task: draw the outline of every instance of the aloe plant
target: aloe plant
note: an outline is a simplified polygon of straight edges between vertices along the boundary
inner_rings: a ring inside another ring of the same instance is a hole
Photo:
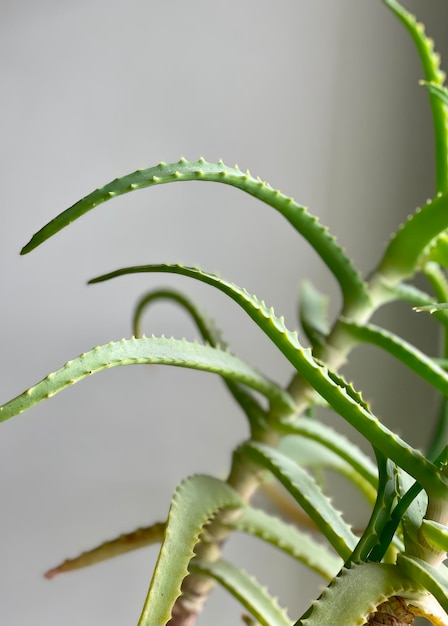
[[[266,335],[291,365],[291,380],[285,388],[234,354],[218,329],[187,295],[171,289],[157,289],[143,295],[134,312],[134,337],[100,346],[70,361],[37,384],[0,407],[0,421],[8,420],[86,377],[110,367],[135,364],[170,365],[218,374],[246,417],[250,435],[233,452],[229,473],[225,480],[203,475],[189,476],[176,488],[166,520],[162,510],[148,527],[121,536],[49,570],[47,579],[153,543],[162,544],[138,625],[193,626],[215,584],[222,585],[247,610],[246,623],[267,626],[359,626],[389,623],[401,626],[421,615],[435,625],[448,625],[448,573],[443,563],[448,549],[448,465],[446,439],[446,399],[448,395],[448,283],[445,270],[448,264],[448,95],[438,57],[421,24],[395,0],[383,0],[412,36],[421,60],[434,123],[436,178],[434,196],[395,231],[369,277],[362,276],[327,229],[303,206],[265,182],[235,167],[200,160],[163,163],[116,179],[77,202],[38,231],[21,252],[28,253],[93,208],[120,195],[148,187],[176,182],[207,181],[233,186],[280,212],[301,239],[306,239],[331,272],[341,291],[342,306],[332,323],[326,317],[326,297],[308,283],[301,287],[299,311],[302,333],[287,327],[283,319],[247,290],[208,271],[179,264],[155,264],[126,267],[92,279],[91,284],[135,273],[173,273],[208,284],[235,302]],[[439,420],[429,450],[424,454],[393,432],[376,416],[359,391],[339,373],[354,348],[365,342],[386,351],[432,386],[440,396]],[[223,548],[234,531],[251,534],[281,550],[321,576],[328,585],[300,615],[289,615],[259,581],[223,556]],[[370,321],[377,310],[399,300],[434,317],[444,338],[441,355],[430,357],[404,338]],[[174,302],[194,321],[202,340],[195,343],[182,339],[142,336],[141,317],[149,306],[160,300]],[[332,502],[321,474],[325,471],[337,472],[350,482],[371,507],[370,519],[360,533],[356,533]],[[302,518],[322,535],[322,541],[252,504],[254,492],[272,479],[280,483],[303,512]],[[316,415],[315,408],[322,406],[345,421],[371,445],[372,458]],[[428,278],[428,292],[415,287],[411,282],[418,273]]]

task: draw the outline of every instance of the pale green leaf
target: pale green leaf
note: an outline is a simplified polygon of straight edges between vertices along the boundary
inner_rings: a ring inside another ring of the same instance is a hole
[[[292,621],[287,615],[284,609],[280,608],[277,602],[257,580],[249,575],[243,570],[224,560],[211,563],[205,562],[195,559],[190,566],[190,572],[205,574],[213,578],[231,593],[254,617],[262,626],[292,626]]]
[[[342,327],[357,341],[362,342],[369,343],[381,348],[397,359],[438,390],[444,395],[448,397],[448,376],[444,370],[431,358],[426,355],[412,344],[395,334],[391,332],[373,324],[368,324],[362,325],[342,319],[340,322]],[[429,305],[433,307],[437,305]]]
[[[148,527],[138,529],[130,533],[123,534],[112,540],[103,543],[93,549],[89,550],[74,558],[68,559],[59,565],[44,573],[45,578],[51,579],[62,573],[84,568],[129,552],[161,542],[163,538],[166,526],[165,522],[157,522]]]
[[[256,464],[268,470],[275,476],[309,516],[317,527],[327,539],[339,555],[345,560],[349,557],[356,545],[358,540],[340,514],[332,505],[330,501],[324,494],[314,479],[296,463],[280,452],[262,444],[256,443],[246,443],[239,449],[241,454]]]
[[[267,397],[273,406],[287,415],[295,409],[290,396],[274,383],[265,378],[241,360],[229,353],[212,347],[180,340],[163,338],[148,338],[144,337],[114,342],[96,348],[71,361],[36,385],[0,407],[0,421],[6,420],[20,413],[41,401],[52,396],[89,375],[111,367],[138,364],[157,364],[170,365],[212,372],[242,383],[254,389]]]
[[[173,605],[181,593],[181,583],[188,574],[188,566],[194,555],[193,549],[205,524],[220,510],[227,508],[244,508],[244,503],[240,496],[224,482],[208,476],[193,476],[183,481],[177,489],[173,497],[168,517],[164,540],[159,555],[143,610],[139,622],[139,626],[164,626],[170,619]]]
[[[415,581],[419,585],[425,588],[434,596],[441,606],[444,611],[448,613],[448,579],[442,565],[439,569],[436,569],[424,561],[416,557],[411,557],[404,554],[399,554],[397,560],[397,565],[404,574]]]
[[[302,206],[261,180],[241,171],[237,168],[226,167],[222,162],[215,164],[206,162],[203,158],[194,163],[181,158],[180,162],[169,164],[163,163],[151,168],[138,171],[113,181],[85,197],[51,221],[38,232],[22,250],[22,254],[29,252],[66,226],[98,205],[117,196],[139,189],[165,183],[184,181],[209,181],[227,184],[242,190],[272,207],[284,216],[288,221],[310,244],[320,256],[336,278],[344,295],[344,300],[348,303],[358,299],[368,301],[369,297],[364,283],[348,258],[325,227]]]
[[[418,589],[418,584],[414,583],[394,565],[375,563],[365,563],[357,565],[352,565],[350,569],[344,568],[341,572],[323,592],[318,600],[314,602],[312,606],[302,618],[298,620],[294,626],[361,626],[365,624],[369,615],[375,611],[376,607],[393,595],[398,595]]]
[[[328,580],[333,578],[343,565],[342,559],[324,545],[313,538],[310,534],[300,531],[296,527],[258,509],[247,507],[239,518],[232,522],[231,527],[235,530],[253,535],[271,544],[301,562],[320,575]]]

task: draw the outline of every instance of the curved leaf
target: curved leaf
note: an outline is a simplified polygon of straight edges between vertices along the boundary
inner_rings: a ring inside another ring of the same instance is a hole
[[[438,196],[416,211],[401,227],[392,238],[384,254],[377,271],[388,281],[392,284],[411,276],[415,273],[421,255],[425,249],[437,236],[448,228],[448,194],[438,195]]]
[[[384,0],[385,4],[390,8],[407,29],[415,44],[421,60],[426,81],[435,86],[442,86],[445,80],[445,74],[440,67],[440,57],[434,50],[434,41],[426,36],[423,24],[419,23],[413,15],[402,7],[396,0]],[[435,142],[436,164],[436,191],[444,193],[448,190],[448,137],[447,133],[448,119],[447,110],[439,94],[430,89],[430,102],[433,120]]]
[[[296,463],[283,454],[263,444],[248,442],[239,449],[241,454],[256,464],[270,471],[282,484],[309,516],[341,557],[345,560],[349,557],[356,545],[358,540],[340,514],[331,504],[329,499],[323,494],[320,488],[312,477]]]
[[[376,501],[368,523],[354,551],[346,565],[352,562],[366,562],[374,547],[379,543],[380,537],[386,525],[390,520],[392,510],[398,496],[397,475],[396,465],[376,450],[379,473],[379,481]]]
[[[326,400],[330,406],[367,439],[373,447],[379,449],[421,483],[428,492],[447,494],[448,486],[440,471],[420,452],[410,446],[387,428],[366,408],[365,403],[357,400],[358,394],[353,390],[349,392],[348,385],[339,385],[334,374],[330,375],[326,367],[315,360],[309,349],[305,349],[300,345],[297,333],[287,330],[283,318],[276,317],[272,308],[268,309],[265,304],[243,289],[215,275],[204,272],[198,269],[179,265],[159,264],[124,268],[96,278],[89,282],[101,282],[124,274],[151,272],[163,272],[179,274],[191,277],[211,285],[225,293],[247,312],[247,313],[274,343],[312,388]]]
[[[322,470],[327,470],[338,473],[346,478],[364,494],[370,503],[375,501],[376,492],[372,485],[368,482],[354,469],[353,465],[329,448],[314,440],[314,439],[302,437],[298,435],[287,435],[280,440],[277,449],[304,468],[311,468],[314,472]]]
[[[254,617],[262,626],[292,626],[293,622],[287,615],[284,609],[280,608],[275,598],[270,595],[254,578],[250,576],[243,570],[224,560],[220,560],[213,563],[206,563],[196,559],[190,563],[190,571],[196,573],[208,575],[213,578],[231,593]]]
[[[350,569],[345,568],[323,592],[319,599],[315,601],[309,611],[293,626],[362,626],[381,603],[385,601],[392,596],[414,591],[418,586],[394,565],[375,563],[364,563],[357,565],[352,565]]]
[[[362,325],[342,319],[340,323],[343,328],[357,341],[373,344],[385,350],[446,396],[448,396],[448,376],[445,371],[430,358],[413,345],[393,333],[373,324],[368,324]]]
[[[295,423],[285,424],[281,423],[280,428],[282,432],[294,434],[313,440],[332,451],[345,461],[352,466],[356,473],[376,490],[378,483],[378,473],[376,467],[369,457],[362,452],[359,447],[354,444],[345,437],[330,427],[316,420],[306,419],[299,419]]]
[[[112,540],[103,543],[93,549],[89,550],[74,558],[68,559],[59,565],[46,572],[44,575],[46,579],[51,579],[60,574],[78,569],[84,568],[129,552],[138,549],[149,546],[155,543],[160,543],[164,535],[166,524],[165,522],[157,522],[148,527],[138,529],[130,533],[123,534]]]
[[[292,226],[306,239],[319,255],[338,281],[347,303],[351,303],[354,299],[368,301],[369,297],[364,283],[341,248],[336,244],[335,239],[305,208],[266,183],[238,169],[225,166],[222,161],[217,164],[209,163],[202,159],[195,163],[182,159],[178,162],[170,164],[162,163],[155,167],[138,171],[113,181],[85,197],[51,221],[38,232],[22,250],[22,254],[28,253],[60,230],[98,205],[117,196],[139,189],[165,183],[183,181],[209,181],[227,184],[240,189],[274,208],[285,217]]]
[[[177,489],[173,497],[168,517],[164,541],[161,548],[143,610],[139,622],[139,626],[162,626],[170,620],[173,605],[181,593],[181,583],[188,574],[188,566],[194,555],[193,549],[206,522],[220,510],[226,508],[244,508],[244,503],[241,497],[227,484],[217,479],[206,476],[194,476],[183,481]]]
[[[312,536],[299,530],[295,526],[286,523],[277,517],[268,514],[261,510],[250,507],[246,507],[239,518],[232,522],[231,527],[235,530],[253,535],[267,542],[285,552],[328,580],[332,579],[343,565],[343,561],[323,544],[314,540]]]
[[[208,319],[205,314],[200,311],[190,298],[173,289],[158,289],[147,293],[138,302],[134,313],[133,324],[134,336],[140,336],[141,317],[149,305],[161,299],[173,301],[184,309],[190,315],[198,329],[204,341],[216,348],[227,349],[227,344],[223,339],[221,333],[212,320]],[[249,419],[252,434],[256,433],[259,428],[263,429],[266,422],[266,412],[254,396],[246,387],[233,380],[223,377],[224,382],[235,400]]]
[[[236,380],[254,389],[267,397],[275,410],[287,415],[294,411],[292,400],[287,393],[232,354],[212,347],[175,339],[142,337],[138,339],[134,338],[99,346],[71,361],[55,372],[49,375],[39,383],[0,407],[0,422],[19,414],[41,401],[52,396],[89,375],[111,367],[138,364],[160,364],[191,368],[216,373],[227,378]]]
[[[404,574],[414,580],[421,586],[427,589],[436,599],[446,614],[448,611],[448,579],[442,568],[436,569],[424,561],[416,557],[411,557],[404,554],[399,554],[397,560],[397,564]],[[441,623],[447,624],[447,621]]]
[[[429,544],[439,550],[443,550],[444,552],[448,552],[448,529],[445,525],[429,519],[423,519],[420,531],[422,535]]]

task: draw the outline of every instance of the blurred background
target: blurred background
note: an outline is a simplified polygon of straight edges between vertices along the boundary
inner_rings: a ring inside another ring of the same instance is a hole
[[[279,382],[288,383],[292,368],[236,306],[211,288],[177,276],[134,276],[87,288],[87,279],[120,266],[154,262],[183,262],[216,271],[265,300],[295,328],[298,285],[305,277],[332,297],[331,312],[336,314],[340,301],[333,279],[313,252],[275,211],[229,187],[201,183],[161,186],[119,198],[97,209],[24,258],[18,251],[44,223],[98,186],[136,169],[181,157],[236,163],[307,205],[329,227],[364,274],[374,267],[391,231],[434,192],[432,129],[426,92],[417,84],[422,75],[417,54],[405,30],[379,1],[362,3],[355,0],[208,2],[151,2],[143,0],[1,0],[0,9],[2,224],[0,235],[2,314],[1,401],[6,401],[86,349],[131,334],[130,320],[135,301],[147,290],[161,284],[185,290],[219,323],[233,351]],[[0,598],[2,623],[14,626],[25,624],[122,626],[137,623],[157,553],[154,547],[48,582],[41,575],[50,567],[119,534],[164,518],[174,489],[182,478],[195,472],[226,476],[232,449],[247,436],[247,426],[216,376],[174,368],[142,367],[116,368],[95,376],[1,426]],[[425,446],[438,403],[425,386],[382,354],[360,348],[347,371],[383,419],[416,446]],[[258,541],[235,536],[225,554],[258,575],[297,618],[323,583]],[[431,322],[399,305],[377,315],[377,321],[387,324],[432,354],[437,349],[437,333]],[[145,316],[145,332],[194,339],[198,333],[183,313],[168,305],[158,305]],[[448,4],[443,0],[406,2],[426,24],[440,51],[447,56]],[[241,607],[219,589],[211,598],[200,625],[226,626],[240,623]],[[363,522],[365,511],[343,494],[336,497],[355,525]],[[329,418],[336,427],[349,432],[337,417]]]

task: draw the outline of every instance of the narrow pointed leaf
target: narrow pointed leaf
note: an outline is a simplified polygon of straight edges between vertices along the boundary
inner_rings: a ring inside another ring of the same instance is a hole
[[[251,614],[262,626],[292,626],[293,622],[287,615],[285,611],[279,607],[276,599],[269,594],[265,588],[263,588],[257,580],[250,576],[243,570],[224,560],[220,560],[213,563],[206,563],[199,560],[193,560],[190,566],[190,571],[196,573],[205,574],[213,578],[231,593]]]
[[[345,560],[349,557],[356,545],[358,540],[340,514],[333,506],[312,477],[292,460],[278,451],[262,444],[248,443],[240,447],[240,452],[251,461],[270,471],[282,484],[309,516],[341,557]]]
[[[350,562],[354,563],[367,561],[370,554],[374,547],[379,543],[381,534],[387,524],[390,520],[392,510],[398,496],[397,475],[396,465],[383,456],[380,452],[376,451],[379,473],[379,481],[376,501],[368,523],[354,551],[346,565]]]
[[[72,559],[68,559],[59,565],[46,572],[44,575],[47,579],[51,579],[59,574],[87,567],[129,552],[161,542],[163,538],[166,526],[165,522],[159,522],[147,527],[138,529],[130,533],[123,534],[112,540],[103,543],[95,548],[85,552],[78,556]]]
[[[444,552],[448,552],[448,530],[447,526],[433,520],[423,519],[420,531],[423,536],[429,544],[439,550],[443,550]]]
[[[351,322],[345,320],[341,320],[342,327],[349,332],[352,337],[358,341],[372,344],[383,349],[393,356],[438,390],[444,395],[448,397],[448,376],[445,371],[430,358],[413,345],[393,333],[373,324],[368,324],[362,325]]]
[[[442,86],[445,80],[445,74],[440,67],[440,55],[435,52],[433,40],[426,36],[424,26],[416,20],[415,16],[402,7],[397,0],[384,0],[385,4],[389,7],[402,23],[410,34],[417,49],[422,64],[425,80],[436,86]],[[448,144],[447,125],[448,119],[446,106],[438,94],[430,90],[430,100],[433,122],[435,143],[436,165],[436,191],[444,193],[448,190]]]
[[[332,579],[343,565],[343,560],[321,543],[316,541],[311,535],[298,530],[295,526],[286,523],[274,516],[268,514],[261,510],[250,507],[247,507],[239,518],[232,523],[232,529],[253,535],[271,544],[301,562],[320,575],[328,580]]]
[[[42,400],[49,398],[75,383],[92,374],[111,367],[138,364],[157,364],[170,365],[212,372],[238,381],[258,391],[267,397],[274,406],[282,413],[290,414],[294,409],[292,401],[286,392],[230,353],[207,346],[174,339],[144,337],[137,339],[122,340],[97,347],[65,365],[60,369],[49,375],[39,383],[0,407],[0,421],[6,420],[33,406]]]
[[[439,195],[416,211],[401,227],[393,237],[387,247],[382,260],[377,271],[393,284],[413,275],[417,269],[420,258],[426,247],[441,233],[448,229],[448,194]]]
[[[342,435],[327,425],[323,424],[316,420],[306,419],[298,419],[295,423],[285,424],[281,424],[281,430],[286,433],[296,434],[303,437],[314,440],[332,451],[351,465],[357,474],[361,477],[376,490],[378,483],[378,475],[377,468],[368,456],[361,451],[359,447]]]
[[[238,494],[224,482],[207,476],[194,476],[183,481],[177,489],[173,497],[167,521],[165,536],[159,555],[140,620],[138,626],[164,626],[170,619],[173,605],[181,593],[181,583],[188,574],[188,566],[194,555],[193,549],[205,524],[221,509],[244,507],[244,503]]]
[[[419,588],[418,584],[413,582],[394,565],[375,563],[364,563],[357,565],[352,565],[350,569],[345,568],[323,592],[319,599],[315,601],[310,609],[294,626],[361,626],[365,624],[370,614],[374,612],[377,607],[391,596],[413,591]]]
[[[200,333],[203,340],[215,348],[227,349],[227,344],[222,337],[222,333],[211,320],[206,317],[193,302],[190,298],[175,290],[169,289],[158,289],[145,294],[139,301],[134,312],[133,327],[135,336],[140,336],[141,317],[149,305],[159,300],[171,300],[184,309],[192,318]],[[266,412],[254,396],[246,387],[231,379],[223,377],[224,382],[235,400],[247,416],[253,432],[266,421]]]
[[[448,579],[442,565],[439,569],[436,569],[424,561],[416,557],[411,557],[404,554],[399,554],[397,561],[397,565],[404,574],[429,591],[436,599],[447,614],[448,610]]]
[[[364,494],[370,503],[375,502],[376,491],[369,482],[359,475],[352,465],[331,449],[310,438],[307,438],[296,435],[287,435],[280,440],[277,449],[288,456],[303,468],[310,468],[315,471],[328,470],[339,474],[347,479]]]
[[[209,163],[202,159],[195,163],[182,159],[178,162],[170,164],[162,163],[155,167],[138,171],[115,180],[85,197],[51,221],[38,232],[22,250],[22,254],[29,252],[66,226],[98,205],[119,195],[143,188],[165,183],[183,181],[209,181],[227,184],[242,190],[269,205],[282,214],[295,229],[306,239],[320,256],[337,279],[347,303],[359,298],[368,302],[369,297],[364,283],[341,248],[336,244],[335,239],[305,208],[266,183],[238,169],[225,166],[222,162],[217,164]]]
[[[310,350],[302,347],[298,339],[297,333],[289,331],[286,327],[283,319],[275,316],[274,311],[245,290],[215,275],[204,272],[196,268],[174,265],[161,264],[125,268],[96,278],[89,282],[99,282],[126,274],[146,272],[163,272],[179,274],[191,277],[211,285],[225,293],[247,312],[247,313],[274,343],[312,388],[326,400],[330,406],[365,437],[373,447],[381,450],[395,462],[418,480],[430,492],[447,494],[448,486],[440,471],[420,452],[410,446],[387,428],[366,408],[365,403],[356,399],[359,394],[338,383],[334,374],[330,375],[326,367],[314,359]]]

